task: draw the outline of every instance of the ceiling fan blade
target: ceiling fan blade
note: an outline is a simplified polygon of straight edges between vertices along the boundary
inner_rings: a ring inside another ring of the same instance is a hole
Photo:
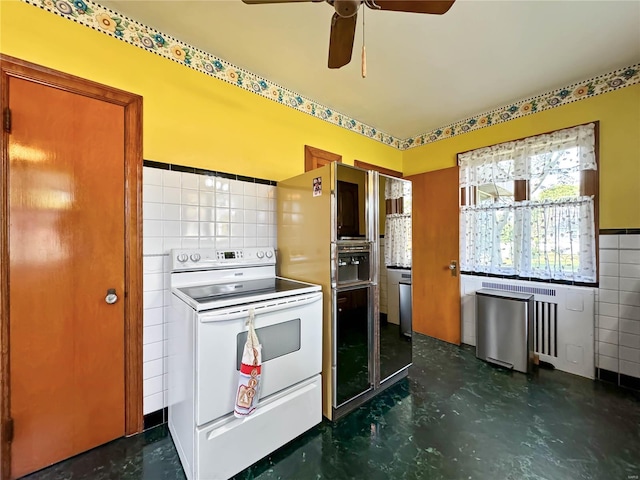
[[[341,17],[335,12],[331,21],[331,27],[329,51],[328,67],[334,69],[339,68],[347,64],[351,61],[353,46],[356,28],[357,14],[347,18]]]
[[[365,4],[370,8],[384,10],[418,13],[433,14],[440,15],[446,13],[451,7],[456,0],[375,0],[369,1],[365,0]]]
[[[241,0],[246,4],[266,4],[283,3],[312,2],[316,2],[323,1],[325,0]]]

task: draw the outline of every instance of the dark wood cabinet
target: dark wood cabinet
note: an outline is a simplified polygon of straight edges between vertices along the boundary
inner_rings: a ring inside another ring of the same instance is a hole
[[[360,236],[359,219],[359,187],[357,184],[339,180],[337,187],[337,233],[338,239],[346,237],[356,237]]]

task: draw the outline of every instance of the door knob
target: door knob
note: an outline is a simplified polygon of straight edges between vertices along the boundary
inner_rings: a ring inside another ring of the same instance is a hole
[[[457,276],[457,261],[451,260],[451,261],[448,268],[451,272],[452,277],[453,276]]]
[[[116,290],[113,288],[107,290],[107,294],[105,298],[105,302],[108,304],[113,304],[117,302],[118,298],[116,294]]]

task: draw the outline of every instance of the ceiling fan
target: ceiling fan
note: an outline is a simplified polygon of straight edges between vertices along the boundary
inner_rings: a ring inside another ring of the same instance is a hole
[[[440,15],[446,13],[456,0],[326,0],[335,10],[331,23],[328,67],[334,69],[339,68],[349,63],[351,59],[356,27],[357,13],[362,3],[369,8],[376,10],[383,10]],[[259,4],[305,2],[321,2],[325,0],[241,0],[247,4]]]

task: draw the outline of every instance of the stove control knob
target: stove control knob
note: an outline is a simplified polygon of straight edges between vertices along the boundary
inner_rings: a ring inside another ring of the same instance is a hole
[[[194,262],[198,262],[201,258],[201,255],[197,253],[195,253],[190,255],[190,259]]]
[[[182,263],[186,262],[189,258],[188,255],[183,253],[184,254],[180,254],[177,256],[177,260]]]
[[[257,258],[260,259],[264,258],[265,253],[262,251],[258,251],[256,254]]]
[[[271,258],[273,257],[273,252],[271,250],[267,250],[265,253],[266,257],[270,259]]]

